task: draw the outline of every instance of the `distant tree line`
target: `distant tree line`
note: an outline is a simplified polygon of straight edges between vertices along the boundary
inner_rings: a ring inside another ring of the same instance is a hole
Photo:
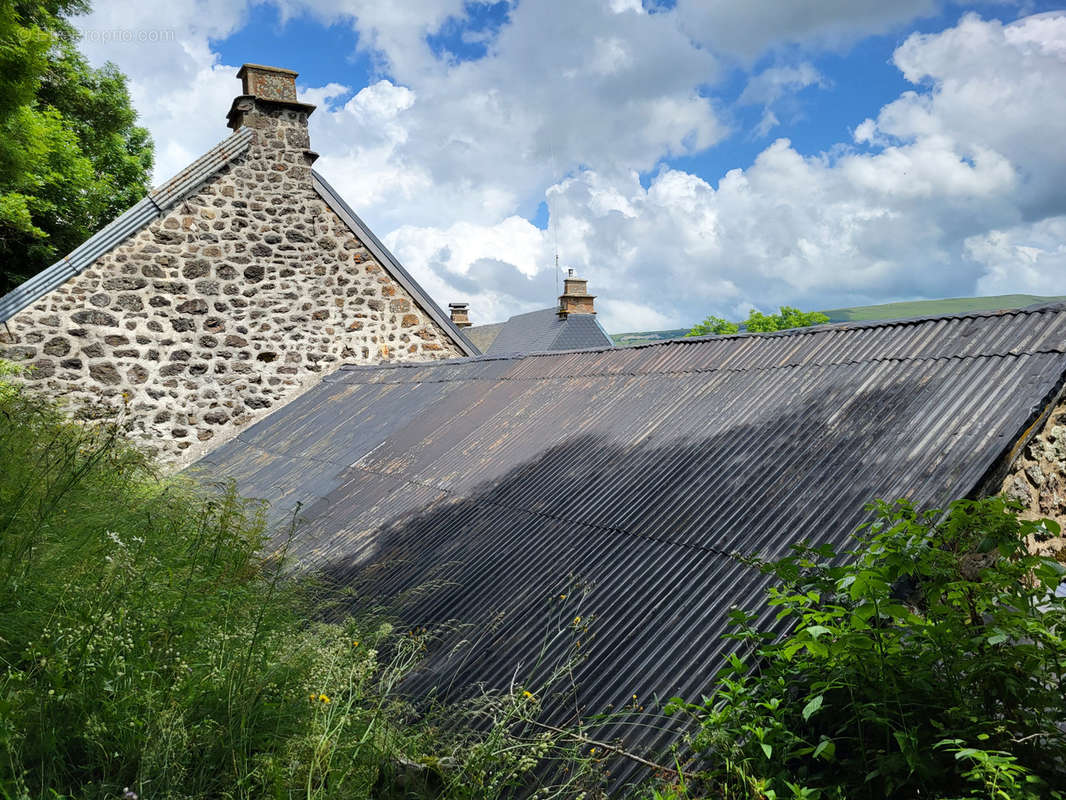
[[[763,314],[753,308],[744,322],[732,322],[716,316],[710,316],[693,327],[685,336],[721,335],[736,334],[743,328],[747,332],[771,332],[828,323],[830,318],[822,312],[804,312],[789,306],[782,306],[777,314]]]

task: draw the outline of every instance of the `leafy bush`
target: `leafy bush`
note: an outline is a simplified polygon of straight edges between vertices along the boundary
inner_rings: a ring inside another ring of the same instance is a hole
[[[398,685],[419,662],[430,634],[394,631],[387,622],[349,618],[337,624],[310,623],[324,607],[337,608],[337,600],[323,588],[285,574],[284,558],[268,546],[262,506],[241,499],[230,489],[214,492],[180,480],[158,480],[148,459],[128,444],[114,421],[85,426],[67,421],[58,409],[0,380],[0,715],[0,797],[117,798],[128,792],[147,798],[304,797],[384,797],[420,781],[449,798],[494,796],[546,772],[563,776],[554,786],[560,797],[599,783],[593,762],[578,752],[579,738],[536,724],[543,686],[481,696],[460,709],[413,709]]]
[[[771,332],[811,326],[829,322],[829,317],[821,312],[804,312],[790,306],[782,306],[777,314],[764,314],[754,309],[750,311],[748,318],[742,323],[731,322],[716,316],[710,316],[689,331],[685,336],[720,335],[738,334],[742,325],[746,332]]]
[[[1030,555],[1026,541],[1058,533],[1055,523],[1018,520],[1015,507],[998,498],[955,502],[946,515],[933,511],[920,513],[906,502],[874,504],[875,520],[860,533],[858,547],[841,558],[829,547],[797,546],[789,557],[759,566],[778,580],[767,601],[790,631],[784,638],[753,628],[754,615],[733,612],[740,652],[731,657],[712,694],[697,705],[674,698],[669,710],[686,709],[701,722],[694,743],[712,762],[709,778],[721,796],[854,798],[927,797],[1053,798],[1066,786],[1066,697],[1061,686],[1066,667],[1066,599],[1057,594],[1065,570],[1055,561]]]

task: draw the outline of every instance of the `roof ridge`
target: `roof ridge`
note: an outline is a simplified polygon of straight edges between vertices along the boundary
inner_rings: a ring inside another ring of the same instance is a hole
[[[622,353],[634,350],[673,345],[681,346],[728,339],[733,340],[764,338],[781,338],[831,332],[842,330],[858,330],[891,327],[903,327],[944,320],[1026,315],[1051,311],[1066,311],[1066,302],[1038,304],[1021,308],[987,311],[976,311],[889,320],[831,323],[779,331],[684,337],[620,346],[520,353],[489,354],[442,361],[394,362],[377,364],[342,364],[337,371],[357,371],[391,369],[416,369],[445,364],[475,363],[502,360],[520,361],[526,358],[552,358],[587,353],[617,352]],[[1011,353],[982,353],[972,355],[1011,355]],[[939,356],[934,358],[968,357],[964,356]],[[919,358],[898,360],[924,360]],[[832,362],[837,363],[857,363],[853,362]]]
[[[760,372],[811,367],[832,367],[881,363],[904,363],[937,362],[986,358],[1003,358],[1040,355],[1066,354],[1066,347],[1060,349],[1050,348],[1017,352],[1009,351],[910,357],[892,356],[791,363],[741,367],[720,366],[714,367],[690,367],[679,369],[664,369],[617,371],[608,371],[526,376],[510,376],[506,374],[467,377],[455,376],[419,381],[417,383],[455,383],[465,381],[533,381],[556,380],[573,378],[614,377],[654,375],[674,375],[722,372],[731,373]],[[443,361],[369,365],[342,365],[333,375],[341,371],[379,370],[383,368],[444,366],[461,360],[453,359]],[[488,360],[522,360],[525,356],[515,355],[491,359],[479,358],[463,359],[468,362]],[[377,381],[382,385],[405,385],[408,381]],[[329,380],[330,376],[325,376],[324,382],[339,382]],[[572,353],[593,351],[567,351]]]

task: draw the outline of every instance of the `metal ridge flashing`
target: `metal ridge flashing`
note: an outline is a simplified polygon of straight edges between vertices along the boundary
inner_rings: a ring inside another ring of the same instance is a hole
[[[456,365],[495,361],[520,361],[531,358],[556,358],[578,354],[606,353],[611,352],[622,353],[633,350],[667,346],[681,346],[725,339],[776,338],[849,330],[907,326],[953,319],[980,318],[1002,316],[1015,316],[1051,312],[1066,313],[1066,302],[1061,303],[1038,304],[1022,308],[988,311],[976,311],[892,320],[832,323],[791,329],[783,331],[673,338],[629,345],[570,349],[566,350],[483,354],[443,361],[436,360],[374,364],[344,363],[336,371],[378,371],[388,369],[415,369],[438,365]],[[989,352],[975,355],[990,357],[1016,355],[1007,352]],[[1053,351],[1066,353],[1066,341],[1062,349]],[[892,360],[925,360],[913,358]]]
[[[312,170],[313,184],[316,190],[329,206],[362,241],[380,263],[408,292],[422,309],[427,312],[434,321],[446,331],[467,356],[479,356],[480,353],[436,303],[422,288],[355,212],[320,174]]]
[[[89,238],[67,255],[0,298],[0,322],[5,322],[22,310],[92,265],[96,260],[158,217],[247,149],[254,137],[254,131],[248,128],[241,128],[180,172],[151,191],[144,198]]]

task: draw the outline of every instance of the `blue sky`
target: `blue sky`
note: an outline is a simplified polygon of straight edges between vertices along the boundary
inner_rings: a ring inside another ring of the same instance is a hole
[[[791,95],[782,114],[782,128],[762,136],[755,133],[762,111],[757,105],[735,105],[751,74],[804,57],[795,47],[763,56],[748,67],[731,68],[726,78],[699,88],[727,108],[736,131],[719,145],[690,156],[661,159],[664,165],[698,174],[714,183],[731,168],[748,166],[765,147],[770,135],[786,135],[801,153],[825,152],[850,135],[856,123],[875,115],[881,107],[911,87],[892,63],[892,53],[912,33],[935,33],[953,25],[969,8],[961,3],[939,7],[938,12],[897,25],[888,33],[864,38],[838,50],[819,53],[810,60],[827,81],[825,86],[809,86]],[[314,86],[336,81],[340,75],[352,87],[361,87],[391,75],[376,63],[369,52],[358,50],[359,37],[346,22],[325,23],[307,11],[287,18],[278,6],[265,4],[252,7],[241,29],[211,44],[225,64],[242,64],[285,53],[284,62],[301,73],[301,83]],[[436,56],[453,62],[476,61],[485,57],[489,44],[469,34],[492,34],[507,22],[510,6],[506,1],[488,4],[466,3],[467,19],[449,18],[439,31],[424,37]],[[1056,3],[1027,3],[1024,15],[1062,7]],[[546,204],[537,216],[540,228],[546,227]],[[355,88],[333,99],[338,103],[349,100]],[[1005,17],[1012,19],[1023,11],[1007,7]],[[671,9],[675,3],[659,3],[658,8]],[[650,173],[641,175],[647,184]],[[644,1],[644,8],[657,7]]]
[[[159,144],[158,179],[176,170],[227,133],[221,126],[236,67],[247,61],[295,68],[304,97],[319,105],[310,127],[321,170],[439,301],[469,300],[475,321],[489,321],[552,303],[554,253],[589,278],[609,330],[681,326],[713,313],[733,317],[786,303],[811,308],[928,297],[1019,292],[1066,294],[1066,216],[1061,189],[1066,160],[1056,143],[1066,131],[1066,20],[1051,3],[952,3],[935,0],[809,0],[711,4],[698,0],[546,0],[511,2],[324,0],[194,2],[148,14],[130,0],[98,1],[85,28],[165,26],[177,36],[168,47],[86,43],[91,59],[115,61],[130,77],[134,100]],[[181,113],[191,105],[203,107],[194,120]]]

